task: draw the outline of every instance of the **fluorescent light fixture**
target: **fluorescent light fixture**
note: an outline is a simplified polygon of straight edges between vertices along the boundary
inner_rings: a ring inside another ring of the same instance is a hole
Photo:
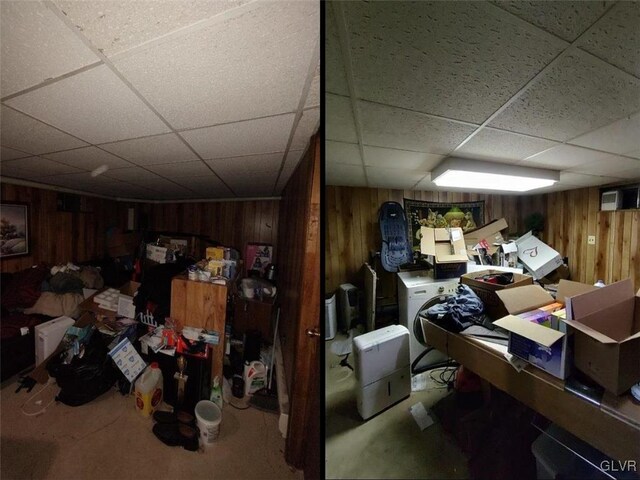
[[[559,171],[513,165],[469,159],[451,157],[446,159],[432,171],[431,176],[433,182],[440,187],[448,187],[466,189],[490,190],[523,192],[550,186],[559,180]]]

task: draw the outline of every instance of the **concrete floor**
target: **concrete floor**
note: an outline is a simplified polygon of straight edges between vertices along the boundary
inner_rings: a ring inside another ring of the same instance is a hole
[[[339,365],[341,358],[330,351],[332,341],[342,341],[347,336],[338,334],[334,340],[325,342],[325,386],[326,411],[325,464],[326,478],[399,478],[439,478],[443,479],[468,478],[467,459],[434,417],[435,424],[421,431],[408,408],[421,401],[427,410],[447,394],[446,388],[438,388],[431,380],[427,384],[427,390],[413,393],[408,398],[367,421],[363,421],[357,412],[355,388],[356,384],[354,371]]]

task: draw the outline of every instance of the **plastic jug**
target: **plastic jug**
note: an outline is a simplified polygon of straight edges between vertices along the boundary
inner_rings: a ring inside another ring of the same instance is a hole
[[[151,416],[162,400],[163,396],[163,376],[158,364],[154,361],[140,376],[135,383],[135,402],[136,410],[146,417]]]
[[[266,387],[267,370],[265,365],[259,361],[253,361],[249,363],[245,363],[244,368],[244,381],[245,385],[244,392],[245,395],[252,395],[259,390]]]

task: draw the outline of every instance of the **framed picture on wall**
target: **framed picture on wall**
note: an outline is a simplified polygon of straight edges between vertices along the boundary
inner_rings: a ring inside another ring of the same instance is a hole
[[[2,203],[0,206],[0,258],[4,258],[25,255],[29,255],[29,229],[28,206],[24,204]]]

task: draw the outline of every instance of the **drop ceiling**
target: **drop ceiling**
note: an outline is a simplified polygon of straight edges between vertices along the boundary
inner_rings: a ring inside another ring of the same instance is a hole
[[[636,181],[640,180],[640,2],[620,1],[528,1],[350,2],[327,3],[325,31],[326,184],[413,190],[444,190],[432,183],[430,171],[449,155],[560,171],[560,183],[535,192],[547,192]]]
[[[319,126],[320,5],[314,1],[183,0],[121,1],[1,1],[1,45],[0,72],[1,136],[0,172],[3,182],[22,182],[116,198],[152,201],[265,198],[278,197]],[[91,175],[95,168],[108,166],[103,174]]]

